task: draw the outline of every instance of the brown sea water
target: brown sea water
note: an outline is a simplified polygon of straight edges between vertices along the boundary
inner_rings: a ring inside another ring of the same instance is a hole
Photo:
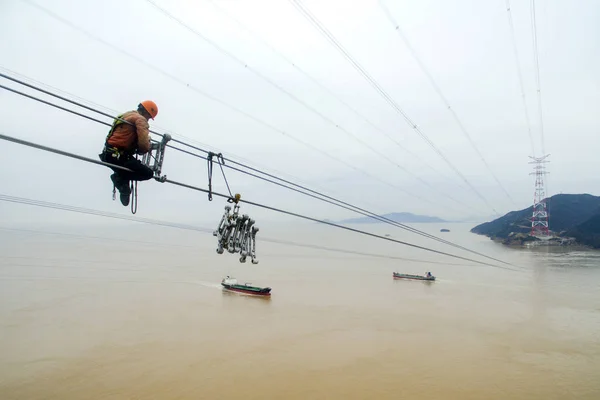
[[[319,225],[307,224],[261,229],[257,248],[260,264],[240,264],[234,254],[217,255],[212,235],[116,221],[120,229],[61,229],[76,236],[0,230],[0,399],[384,399],[391,398],[446,399],[599,399],[600,391],[600,253],[586,250],[549,249],[513,250],[468,232],[470,225],[448,224],[449,233],[439,233],[440,225],[415,225],[420,229],[516,265],[513,270],[477,265]],[[437,262],[433,264],[369,257],[262,242],[261,236]],[[241,281],[273,288],[270,300],[224,292],[218,283],[227,274]],[[478,257],[387,226],[360,224],[359,228],[466,256]],[[421,274],[429,270],[439,279],[435,282],[393,280],[392,271]],[[159,244],[120,242],[119,237]]]

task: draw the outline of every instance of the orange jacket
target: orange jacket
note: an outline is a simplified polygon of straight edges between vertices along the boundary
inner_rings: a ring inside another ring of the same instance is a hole
[[[108,145],[113,146],[130,153],[146,154],[149,151],[151,143],[149,133],[149,125],[147,120],[140,114],[136,111],[128,111],[118,117],[130,123],[129,124],[115,119],[107,140]]]

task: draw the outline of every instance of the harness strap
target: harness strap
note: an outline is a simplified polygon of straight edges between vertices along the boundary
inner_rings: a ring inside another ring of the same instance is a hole
[[[121,118],[124,116],[124,112],[123,114],[118,115],[114,120],[110,130],[106,138],[106,141],[108,141],[112,135],[114,131],[117,126],[122,124],[125,123],[123,119]]]
[[[121,154],[130,152],[123,150],[119,150],[118,148],[108,145],[108,141],[112,136],[116,127],[120,125],[125,124],[131,125],[134,129],[135,138],[133,143],[137,143],[137,130],[135,129],[135,125],[123,119],[125,113],[117,115],[113,122],[113,123],[105,140],[105,146],[108,148],[112,148],[117,150],[121,152]],[[137,146],[138,145],[134,145],[134,147],[131,151],[132,154],[136,152]],[[117,159],[120,157],[116,157]]]
[[[121,156],[127,156],[128,152],[122,149],[112,146],[105,142],[104,151],[107,153],[118,160],[120,160]]]

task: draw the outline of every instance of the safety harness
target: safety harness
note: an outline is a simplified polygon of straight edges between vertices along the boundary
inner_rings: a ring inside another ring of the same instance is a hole
[[[131,152],[129,152],[124,149],[120,149],[114,146],[109,145],[108,141],[112,136],[117,126],[127,123],[130,124],[123,119],[125,113],[119,115],[115,118],[111,127],[105,140],[104,151],[117,160],[119,160],[123,157],[132,156],[135,150]],[[136,133],[136,137],[133,142],[137,141],[137,131]]]

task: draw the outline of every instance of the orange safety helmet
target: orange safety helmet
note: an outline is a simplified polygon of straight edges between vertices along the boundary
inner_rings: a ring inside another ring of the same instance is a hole
[[[153,119],[154,119],[158,113],[158,108],[155,102],[154,102],[150,100],[145,100],[140,103],[140,104],[150,115],[152,120]]]

